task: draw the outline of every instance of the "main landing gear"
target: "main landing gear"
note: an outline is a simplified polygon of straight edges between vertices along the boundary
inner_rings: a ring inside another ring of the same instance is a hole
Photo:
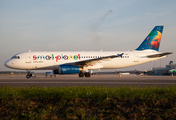
[[[89,72],[83,73],[84,72],[79,72],[79,77],[85,77],[83,76],[88,77],[90,77],[90,73]]]
[[[84,77],[84,73],[83,72],[79,72],[79,77]]]
[[[85,77],[90,77],[90,73],[88,72],[86,72],[85,75]]]

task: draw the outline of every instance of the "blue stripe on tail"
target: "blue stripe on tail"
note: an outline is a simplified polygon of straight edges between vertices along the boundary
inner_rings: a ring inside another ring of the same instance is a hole
[[[161,40],[162,33],[163,29],[164,26],[155,26],[154,28],[145,39],[141,44],[136,50],[140,50],[138,51],[149,49],[158,51],[159,49],[160,44]]]

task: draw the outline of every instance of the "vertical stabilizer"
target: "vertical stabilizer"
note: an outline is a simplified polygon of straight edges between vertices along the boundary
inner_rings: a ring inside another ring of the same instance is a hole
[[[160,44],[161,40],[162,33],[163,29],[164,26],[155,26],[153,29],[141,44],[136,50],[140,50],[138,51],[149,49],[158,51],[159,49]]]

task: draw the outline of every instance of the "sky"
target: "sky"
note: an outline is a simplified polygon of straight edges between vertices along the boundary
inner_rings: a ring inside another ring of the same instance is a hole
[[[142,70],[151,69],[155,64],[155,67],[163,67],[172,60],[175,64],[176,62],[176,1],[174,0],[98,0],[49,0],[4,0],[0,0],[0,67],[0,71],[10,71],[14,69],[4,67],[4,62],[17,53],[26,52],[30,50],[35,51],[101,51],[99,50],[108,51],[120,51],[133,50],[138,47],[153,28],[157,25],[164,25],[164,30],[163,32],[159,51],[164,52],[173,52],[173,54],[161,60],[123,69],[115,69],[118,70],[134,70],[132,69]]]

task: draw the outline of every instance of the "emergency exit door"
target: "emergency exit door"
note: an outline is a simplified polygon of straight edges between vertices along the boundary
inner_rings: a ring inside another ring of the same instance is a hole
[[[139,60],[138,53],[134,53],[134,62],[139,62]]]

